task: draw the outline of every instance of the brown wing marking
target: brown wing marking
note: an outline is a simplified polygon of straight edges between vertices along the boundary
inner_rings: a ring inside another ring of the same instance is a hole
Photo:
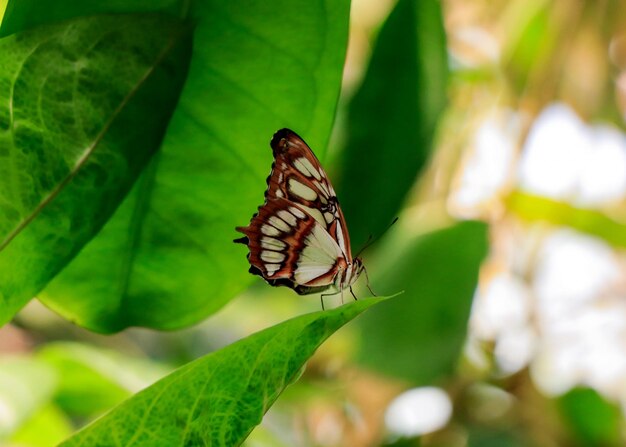
[[[317,278],[309,284],[296,284],[294,277],[299,257],[305,246],[305,240],[317,224],[316,220],[297,205],[283,198],[276,198],[267,201],[253,217],[249,225],[245,227],[239,227],[235,229],[246,236],[234,241],[248,245],[249,250],[248,257],[251,266],[249,272],[261,276],[272,285],[283,285],[291,288],[301,294],[312,293],[326,289],[332,284],[336,271],[336,267],[332,269],[321,278]]]

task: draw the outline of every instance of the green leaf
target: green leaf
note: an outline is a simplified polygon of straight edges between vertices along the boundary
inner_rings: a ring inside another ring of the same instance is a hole
[[[107,410],[129,397],[132,393],[153,383],[167,372],[165,368],[141,359],[130,358],[113,351],[109,351],[78,343],[58,342],[48,344],[38,352],[37,357],[56,369],[59,379],[55,393],[55,401],[64,411],[73,416],[92,416]]]
[[[203,1],[190,12],[196,23],[193,60],[185,89],[168,131],[161,153],[102,232],[50,286],[42,298],[46,304],[76,323],[101,332],[111,332],[135,325],[166,329],[180,328],[197,322],[214,312],[251,284],[254,279],[249,273],[245,246],[233,245],[234,226],[245,225],[262,202],[272,158],[269,141],[273,133],[281,127],[290,127],[305,137],[320,156],[325,149],[333,122],[346,46],[350,2],[329,0],[323,2],[291,1],[267,2],[259,0],[247,2]]]
[[[578,388],[570,391],[558,399],[558,405],[565,421],[580,446],[622,446],[621,434],[623,419],[622,413],[617,405],[608,402],[594,390],[587,388]]]
[[[187,25],[177,20],[155,15],[90,17],[16,34],[0,40],[0,215],[0,325],[10,319],[16,311],[45,286],[101,227],[113,212],[160,143],[184,80],[190,55],[190,33]]]
[[[0,442],[6,439],[24,423],[34,416],[39,410],[51,401],[51,397],[55,389],[57,377],[54,370],[43,362],[25,357],[0,357],[0,401],[2,405],[2,419],[0,425]]]
[[[8,0],[0,0],[0,29],[1,31],[2,24],[5,17],[5,13],[7,8]]]
[[[167,12],[174,13],[180,9],[181,0],[56,0],[48,3],[43,8],[40,0],[7,0],[5,16],[2,16],[3,8],[0,0],[0,37],[1,37],[39,25],[47,24],[81,16],[93,15],[105,13]]]
[[[61,446],[102,445],[139,445],[143,447],[175,445],[203,445],[236,446],[241,444],[255,426],[260,423],[264,414],[284,389],[299,376],[302,366],[324,340],[346,323],[382,299],[368,299],[352,303],[333,310],[312,313],[298,317],[262,331],[186,365],[130,399],[65,442]]]
[[[463,222],[448,228],[424,235],[410,242],[402,239],[401,246],[391,248],[398,252],[395,258],[386,258],[387,268],[379,273],[372,283],[383,292],[405,290],[404,294],[381,305],[375,315],[367,315],[360,321],[363,337],[360,359],[365,365],[391,375],[407,379],[420,384],[430,383],[444,375],[451,373],[456,364],[464,342],[473,294],[477,283],[479,266],[487,250],[486,229],[484,224],[476,222]],[[391,349],[394,355],[388,355]]]
[[[343,168],[336,185],[346,219],[350,223],[351,239],[354,246],[361,246],[370,234],[378,234],[389,224],[398,211],[429,156],[437,121],[446,103],[447,53],[440,2],[436,0],[399,0],[380,31],[364,81],[349,105],[347,123],[347,140],[342,163]]]
[[[9,446],[20,447],[52,447],[65,439],[72,434],[73,428],[67,416],[57,407],[51,404],[44,406],[32,415],[10,438]]]

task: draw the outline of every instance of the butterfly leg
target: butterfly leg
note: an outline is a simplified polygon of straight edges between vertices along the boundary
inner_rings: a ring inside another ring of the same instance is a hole
[[[371,288],[368,274],[366,269],[363,265],[363,270],[365,274],[366,280],[366,285],[368,289],[373,296],[378,296]]]
[[[325,310],[324,301],[324,297],[327,297],[336,295],[340,293],[342,293],[342,304],[343,302],[343,295],[342,291],[338,291],[334,293],[323,294],[322,293],[320,297],[322,308],[322,310]]]
[[[352,289],[351,285],[349,288],[350,292],[356,302],[358,300]]]

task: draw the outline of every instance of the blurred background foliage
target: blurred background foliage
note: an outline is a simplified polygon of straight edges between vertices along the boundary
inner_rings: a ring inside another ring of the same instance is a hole
[[[626,226],[626,137],[623,132],[626,103],[626,7],[621,1],[517,0],[497,3],[485,1],[353,0],[351,7],[350,37],[337,118],[324,164],[336,184],[356,250],[372,234],[378,235],[396,215],[400,221],[364,254],[373,289],[382,295],[402,290],[406,293],[380,305],[327,341],[310,361],[300,380],[287,389],[246,442],[247,446],[477,446],[620,446],[626,443],[624,415],[626,400]],[[201,324],[169,333],[133,328],[105,337],[69,324],[34,300],[0,331],[0,441],[16,446],[50,446],[176,367],[289,317],[320,308],[317,298],[298,298],[290,291],[268,287],[258,281]],[[312,147],[324,151],[324,130],[313,130]],[[250,203],[260,200],[263,183],[249,192]],[[163,2],[159,7],[169,11],[173,2]],[[255,166],[264,173],[270,165]],[[366,297],[365,286],[356,293]]]

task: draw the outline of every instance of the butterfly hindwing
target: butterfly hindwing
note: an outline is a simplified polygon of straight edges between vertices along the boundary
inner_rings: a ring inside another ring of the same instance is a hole
[[[251,272],[261,276],[274,285],[287,285],[302,293],[317,291],[310,288],[326,288],[332,284],[338,269],[345,266],[346,262],[340,248],[323,226],[296,204],[283,198],[276,198],[267,201],[253,218],[249,226],[236,228],[247,237],[237,241],[247,244],[250,250],[249,257]]]

